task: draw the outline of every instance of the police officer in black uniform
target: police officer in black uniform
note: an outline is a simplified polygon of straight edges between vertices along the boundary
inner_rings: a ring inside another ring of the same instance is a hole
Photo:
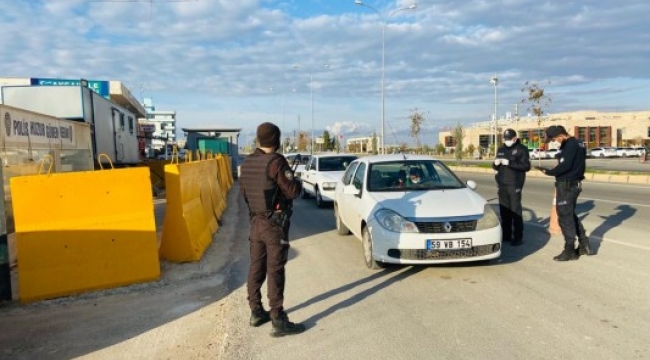
[[[586,150],[581,142],[568,134],[564,127],[554,125],[546,129],[546,144],[552,141],[561,143],[558,165],[551,169],[536,167],[545,174],[556,178],[555,186],[556,190],[556,209],[558,216],[558,220],[565,242],[564,250],[553,259],[557,261],[577,260],[580,255],[592,255],[589,242],[584,228],[575,211],[578,197],[582,190],[582,183],[586,166]],[[577,236],[579,245],[577,251],[574,247]]]
[[[493,163],[492,168],[497,171],[495,177],[498,188],[499,204],[501,219],[503,241],[510,242],[512,246],[518,246],[523,244],[522,190],[526,179],[526,174],[531,168],[528,149],[518,140],[516,131],[512,129],[506,129],[503,135],[504,143],[498,150],[496,158]]]
[[[301,183],[296,179],[285,157],[276,153],[280,146],[281,132],[276,125],[266,122],[257,127],[257,140],[260,146],[251,155],[247,156],[241,167],[240,191],[249,207],[250,221],[250,264],[247,285],[249,306],[251,310],[250,325],[257,327],[271,320],[273,329],[271,335],[276,337],[301,333],[306,329],[302,324],[290,322],[283,307],[285,280],[285,268],[288,258],[289,243],[288,234],[292,200],[300,195],[302,188]],[[270,312],[266,311],[262,305],[261,287],[266,277],[267,283],[267,296],[269,300]]]

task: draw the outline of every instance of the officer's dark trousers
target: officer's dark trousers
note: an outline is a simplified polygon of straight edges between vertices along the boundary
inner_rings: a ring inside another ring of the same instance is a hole
[[[580,220],[575,212],[577,199],[581,191],[581,183],[576,181],[568,182],[556,182],[556,209],[558,217],[558,221],[564,238],[566,247],[573,248],[575,245],[576,236],[579,239],[587,239],[585,230]]]
[[[521,188],[517,188],[514,186],[501,186],[498,190],[500,215],[501,215],[503,240],[508,241],[513,240],[518,241],[523,239],[523,228],[522,205],[522,197]],[[514,239],[513,236],[513,227],[514,229]]]
[[[261,287],[267,279],[267,295],[269,302],[271,317],[276,318],[284,311],[283,307],[285,280],[285,266],[287,262],[289,246],[287,234],[288,226],[284,230],[263,216],[254,216],[250,222],[250,264],[247,284],[249,307],[253,310],[262,307]]]

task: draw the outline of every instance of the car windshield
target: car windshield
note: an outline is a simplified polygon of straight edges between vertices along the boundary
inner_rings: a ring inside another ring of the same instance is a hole
[[[297,154],[286,154],[285,156],[289,164],[292,166],[295,164],[295,159],[296,161]],[[311,156],[309,155],[302,155],[301,153],[300,157],[301,155],[300,161],[298,165],[305,165],[310,160]]]
[[[430,190],[457,189],[466,187],[442,162],[435,160],[405,160],[371,164],[368,179],[368,191],[397,191]]]
[[[319,163],[318,171],[326,172],[331,171],[345,171],[348,165],[358,157],[354,156],[329,156],[327,157],[322,157],[318,159]]]

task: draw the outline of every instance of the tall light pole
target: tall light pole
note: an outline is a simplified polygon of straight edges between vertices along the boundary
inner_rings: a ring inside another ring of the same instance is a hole
[[[385,31],[388,20],[399,11],[417,9],[417,4],[411,4],[410,6],[396,9],[389,13],[385,16],[375,8],[362,2],[361,0],[355,0],[356,5],[367,7],[377,13],[382,23],[382,58],[381,81],[381,118],[382,122],[381,127],[381,153],[386,154],[385,147]]]
[[[494,87],[494,99],[493,132],[493,136],[494,152],[496,158],[497,150],[497,132],[498,100],[498,94],[497,90],[498,86],[498,78],[496,72],[492,78],[490,78],[490,82]]]
[[[314,150],[314,113],[313,80],[313,74],[310,70],[309,72],[310,80],[309,85],[310,89],[311,109],[311,140],[310,153],[313,154]],[[301,66],[297,65],[293,65],[293,69],[297,69]],[[324,66],[325,68],[329,68],[329,64],[325,64]]]

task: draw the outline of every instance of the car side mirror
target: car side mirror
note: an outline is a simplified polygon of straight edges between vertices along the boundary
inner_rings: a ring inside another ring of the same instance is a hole
[[[359,196],[361,192],[361,189],[357,189],[354,185],[348,185],[343,188],[343,193],[347,195],[350,195]]]
[[[471,190],[475,190],[477,188],[477,184],[476,182],[472,180],[468,180],[466,183],[469,189],[470,188]]]

